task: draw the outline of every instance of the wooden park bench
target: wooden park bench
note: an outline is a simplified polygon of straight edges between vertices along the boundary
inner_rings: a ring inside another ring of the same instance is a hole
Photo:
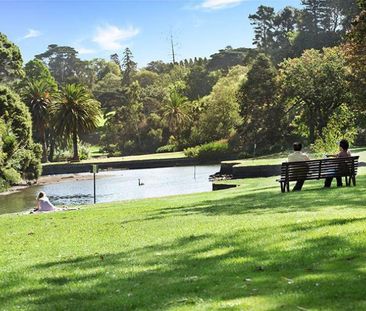
[[[302,180],[307,180],[324,179],[330,177],[345,177],[346,182],[346,186],[350,186],[352,181],[353,186],[357,185],[355,176],[357,175],[358,163],[359,156],[351,156],[353,157],[339,158],[330,158],[315,160],[296,162],[283,162],[281,168],[281,177],[276,181],[280,182],[281,192],[290,192],[289,182],[293,181]]]

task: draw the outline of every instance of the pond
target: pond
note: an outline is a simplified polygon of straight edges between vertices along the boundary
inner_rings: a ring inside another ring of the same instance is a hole
[[[209,175],[216,173],[220,169],[220,165],[205,165],[203,166],[192,166],[131,170],[107,171],[102,171],[98,173],[96,183],[97,203],[154,197],[210,191],[212,190],[212,184],[209,180]],[[65,178],[60,182],[34,186],[25,189],[21,191],[7,195],[0,195],[0,214],[27,211],[35,206],[35,198],[38,192],[42,191],[46,192],[51,202],[55,205],[69,205],[92,204],[94,199],[93,192],[93,181],[91,172],[84,174],[77,174],[76,178]]]

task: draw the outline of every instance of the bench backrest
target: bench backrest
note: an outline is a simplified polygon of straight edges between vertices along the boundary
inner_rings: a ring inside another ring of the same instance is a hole
[[[328,158],[324,159],[314,160],[299,162],[286,162],[282,163],[281,170],[281,180],[294,181],[300,179],[319,179],[329,177],[352,176],[357,174],[358,162],[359,156],[351,156],[353,157],[339,158]]]

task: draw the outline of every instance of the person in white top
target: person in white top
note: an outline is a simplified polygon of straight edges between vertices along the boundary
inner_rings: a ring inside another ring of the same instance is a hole
[[[38,194],[37,199],[37,205],[35,209],[33,210],[36,212],[53,211],[55,210],[55,206],[51,203],[45,193],[45,192],[42,191]]]
[[[302,144],[298,142],[294,142],[293,145],[294,152],[292,153],[288,156],[288,162],[294,162],[305,161],[309,161],[310,159],[307,154],[301,152],[302,148]],[[293,191],[301,191],[304,181],[303,179],[298,179],[293,189]]]

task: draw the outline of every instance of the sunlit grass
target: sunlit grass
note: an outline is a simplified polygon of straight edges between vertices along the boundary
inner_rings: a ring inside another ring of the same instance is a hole
[[[0,217],[0,310],[252,310],[366,310],[365,286],[366,282],[366,175],[361,175],[355,188],[322,189],[323,181],[306,182],[302,192],[282,194],[274,178],[239,180],[240,187],[222,191],[118,203],[110,203],[87,207],[79,211],[30,216],[6,215]]]
[[[146,160],[153,160],[168,159],[172,159],[185,158],[185,156],[183,152],[170,152],[168,153],[157,153],[140,155],[136,155],[117,157],[112,157],[106,158],[108,157],[89,159],[87,160],[83,160],[77,163],[89,164],[105,162],[116,162],[125,161]],[[65,161],[63,162],[59,162],[45,163],[44,166],[53,165],[64,164],[69,163]]]

